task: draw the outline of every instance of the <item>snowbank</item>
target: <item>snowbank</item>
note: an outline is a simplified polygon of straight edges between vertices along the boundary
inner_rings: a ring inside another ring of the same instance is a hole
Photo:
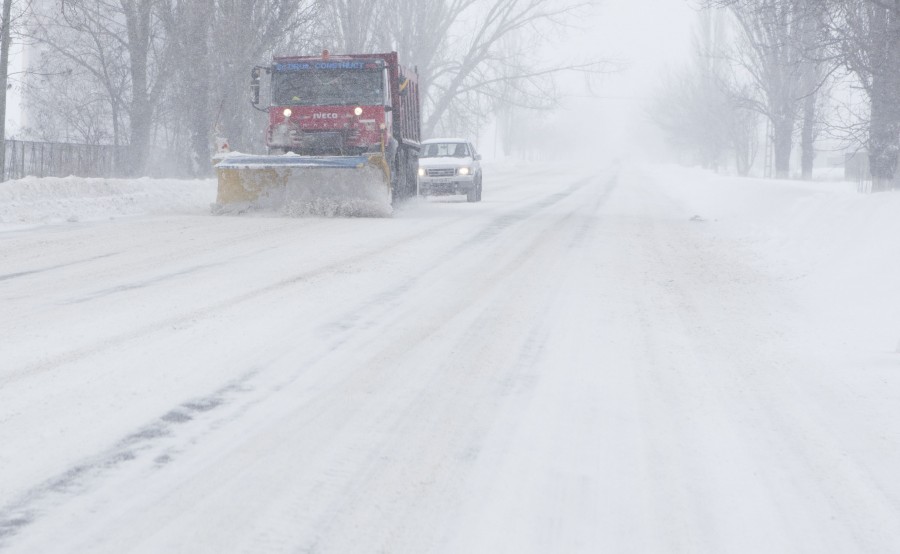
[[[215,180],[186,180],[141,178],[137,179],[112,179],[71,177],[61,178],[29,178],[0,183],[0,225],[24,225],[108,219],[117,217],[169,213],[208,213],[210,203],[215,201],[216,189]]]
[[[827,339],[881,351],[897,349],[900,335],[900,296],[896,292],[900,278],[900,244],[896,239],[900,234],[900,193],[860,194],[854,182],[809,182],[749,179],[719,176],[702,170],[668,167],[654,170],[653,177],[669,184],[673,201],[682,205],[684,215],[708,226],[711,233],[738,239],[758,255],[754,263],[798,286],[798,294],[817,311]]]

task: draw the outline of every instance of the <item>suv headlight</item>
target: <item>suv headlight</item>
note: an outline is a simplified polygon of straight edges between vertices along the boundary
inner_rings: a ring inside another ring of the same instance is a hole
[[[458,169],[458,174],[464,176],[471,174],[470,173],[470,168],[468,167],[462,167]]]

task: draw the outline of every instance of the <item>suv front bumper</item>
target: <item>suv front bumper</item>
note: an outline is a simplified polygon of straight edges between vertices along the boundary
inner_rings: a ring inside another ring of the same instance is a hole
[[[457,175],[450,177],[438,177],[422,176],[418,177],[419,194],[424,196],[431,195],[443,195],[466,194],[475,189],[475,177],[472,175],[465,176]]]

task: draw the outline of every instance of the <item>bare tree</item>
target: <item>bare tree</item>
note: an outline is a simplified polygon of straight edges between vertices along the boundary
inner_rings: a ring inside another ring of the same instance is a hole
[[[236,147],[244,151],[251,151],[261,145],[266,116],[251,107],[248,95],[249,72],[253,66],[266,63],[275,54],[304,54],[319,40],[321,31],[314,25],[316,10],[315,3],[292,0],[231,0],[227,1],[219,0],[210,36],[212,73],[210,96],[212,128],[216,128]]]
[[[8,81],[9,54],[11,30],[11,14],[12,0],[3,0],[2,7],[2,13],[0,21],[1,28],[0,29],[0,181],[4,180],[5,172],[5,160],[6,144],[5,140],[6,118],[7,89]]]
[[[113,144],[126,143],[119,130],[125,126],[125,110],[128,80],[126,65],[121,62],[126,56],[121,44],[112,37],[112,33],[91,16],[99,12],[93,9],[97,3],[86,2],[84,12],[72,9],[66,11],[64,2],[54,6],[42,5],[32,16],[29,36],[35,44],[34,51],[40,53],[36,57],[32,54],[28,71],[36,76],[27,81],[27,102],[30,112],[38,114],[44,126],[35,130],[40,136],[49,137],[58,134],[64,137],[68,135],[73,105],[91,105],[94,93],[88,93],[88,99],[77,96],[90,90],[100,91],[109,109],[109,120],[105,122],[109,129]],[[71,87],[71,94],[61,96],[57,93],[67,87]]]
[[[209,43],[214,14],[215,0],[201,0],[181,1],[174,0],[163,3],[162,17],[166,26],[167,46],[173,66],[176,70],[177,93],[169,97],[170,101],[174,100],[181,127],[187,135],[187,147],[190,173],[195,176],[205,175],[209,170],[211,154],[210,141],[212,123],[210,113],[210,80],[212,76]]]
[[[800,140],[801,156],[801,175],[804,180],[812,180],[816,153],[815,146],[820,126],[820,106],[825,84],[835,68],[835,62],[827,56],[826,51],[829,40],[826,28],[822,23],[827,11],[827,3],[819,0],[792,0],[796,3],[798,14],[798,35],[803,58],[800,69],[801,73],[801,89],[802,97]]]
[[[250,67],[263,62],[282,44],[307,44],[312,1],[279,0],[56,0],[55,4],[33,14],[30,35],[38,44],[39,57],[34,57],[28,97],[33,123],[44,126],[32,132],[46,138],[70,137],[86,141],[106,141],[129,146],[128,169],[135,174],[144,172],[148,153],[163,145],[183,154],[182,163],[194,175],[204,175],[210,171],[211,136],[216,125],[239,141],[251,136],[259,143],[259,116],[247,102],[247,78]]]
[[[528,55],[541,44],[533,37],[551,37],[550,29],[571,20],[588,3],[564,0],[438,0],[424,2],[417,0],[330,0],[320,2],[323,27],[329,30],[322,42],[323,48],[332,45],[342,53],[354,53],[383,49],[398,50],[404,63],[418,67],[420,88],[424,94],[424,136],[432,135],[438,130],[473,129],[500,105],[534,108],[546,108],[555,105],[559,98],[553,86],[553,76],[565,71],[605,72],[613,68],[611,63],[594,61],[578,62],[548,67],[538,65]],[[524,35],[526,31],[535,31],[529,41],[513,39],[517,35]]]
[[[801,98],[812,92],[804,92],[803,53],[801,38],[804,29],[805,15],[796,0],[741,0],[732,4],[731,8],[742,31],[742,38],[734,50],[734,62],[746,71],[751,78],[757,93],[745,99],[747,104],[770,120],[774,154],[775,173],[778,178],[789,178],[794,130],[799,111]]]
[[[582,4],[543,0],[492,0],[488,3],[456,2],[451,5],[458,11],[447,14],[456,25],[450,29],[446,42],[442,44],[426,73],[427,93],[426,118],[422,129],[426,136],[434,133],[450,112],[464,110],[484,114],[494,107],[500,93],[515,90],[520,101],[527,97],[529,104],[544,107],[554,104],[558,99],[545,77],[572,70],[600,72],[611,70],[612,65],[604,61],[577,62],[547,67],[536,65],[517,52],[504,49],[505,39],[516,34],[553,25],[562,25]],[[533,39],[530,45],[534,48],[537,44]],[[533,36],[547,36],[536,32]]]
[[[127,38],[126,47],[128,53],[131,90],[129,106],[130,137],[128,162],[130,173],[137,174],[142,173],[149,149],[154,107],[168,76],[168,64],[159,64],[155,84],[151,75],[152,53],[156,33],[160,32],[160,27],[153,13],[155,0],[120,0]]]
[[[727,27],[723,11],[710,9],[700,12],[698,31],[695,35],[693,65],[671,75],[659,90],[649,114],[666,134],[669,143],[692,156],[705,167],[717,170],[726,163],[726,156],[732,153],[736,170],[742,175],[749,174],[757,154],[758,117],[755,112],[747,107],[745,99],[752,95],[749,84],[736,78],[722,53],[727,43]]]
[[[406,13],[393,11],[386,0],[319,0],[318,7],[321,14],[321,23],[324,30],[322,49],[344,53],[352,53],[371,52],[390,48],[386,26],[393,26],[397,20],[405,17]]]
[[[10,55],[10,49],[14,39],[22,40],[18,31],[22,25],[23,20],[28,16],[31,5],[31,0],[3,0],[0,6],[0,182],[5,174],[5,151],[7,100],[7,92],[11,87],[10,78],[11,74],[9,65]]]
[[[900,0],[833,0],[829,14],[828,27],[834,39],[838,58],[855,76],[868,97],[870,104],[867,139],[874,192],[893,189],[900,145]]]
[[[190,173],[199,176],[211,172],[210,160],[213,134],[217,128],[236,145],[249,150],[262,141],[259,114],[254,113],[248,101],[247,86],[251,67],[264,63],[275,52],[303,53],[313,41],[307,33],[314,11],[311,2],[292,0],[158,0],[162,5],[161,11],[167,34],[167,51],[176,75],[174,88],[168,93],[166,111],[171,141],[189,151]]]
[[[130,166],[135,173],[143,169],[148,151],[161,144],[179,151],[195,176],[210,172],[211,133],[222,132],[237,147],[252,150],[260,144],[264,117],[250,108],[246,90],[249,69],[269,60],[272,54],[311,54],[314,46],[355,53],[376,50],[399,50],[407,64],[418,66],[425,103],[425,132],[431,134],[437,129],[473,129],[483,123],[496,107],[506,105],[545,108],[559,99],[553,85],[553,75],[564,70],[596,71],[605,67],[597,62],[548,67],[533,64],[524,47],[535,45],[517,37],[528,31],[562,25],[581,4],[573,0],[440,0],[428,3],[409,0],[56,0],[56,11],[38,16],[32,35],[42,43],[42,78],[32,80],[30,104],[47,108],[45,131],[59,130],[91,140],[130,145]],[[66,79],[73,93],[55,106],[49,96]]]
[[[844,66],[852,76],[851,86],[860,86],[868,100],[868,114],[864,115],[865,135],[863,139],[868,147],[874,191],[893,189],[900,150],[900,0],[720,0],[712,3],[730,6],[739,16],[750,37],[766,37],[753,22],[762,15],[775,24],[767,26],[781,31],[770,35],[778,40],[768,41],[776,48],[754,46],[753,52],[758,59],[745,67],[755,76],[774,76],[775,79],[757,79],[766,101],[757,107],[773,121],[777,166],[786,156],[785,137],[787,133],[787,102],[772,102],[772,92],[783,91],[785,101],[789,96],[786,92],[800,79],[794,96],[801,99],[797,111],[803,114],[801,130],[803,177],[810,177],[813,163],[813,146],[820,121],[818,93],[838,66]],[[767,59],[761,52],[775,53],[776,64],[758,63]],[[842,123],[855,135],[858,123],[851,121]],[[767,66],[780,67],[787,71],[778,72],[767,70]],[[799,59],[790,52],[799,46],[801,53]],[[767,41],[756,38],[753,42],[765,45]]]
[[[26,88],[29,113],[28,126],[22,131],[35,140],[73,142],[95,145],[114,144],[115,140],[110,123],[113,119],[109,98],[103,89],[96,86],[96,82],[92,75],[80,67],[74,67],[64,75],[55,75],[31,74],[28,79]],[[46,60],[35,65],[39,67],[50,67],[52,62]],[[45,52],[42,57],[48,57]]]
[[[165,84],[167,66],[155,57],[160,39],[158,19],[153,15],[154,0],[59,0],[55,7],[47,11],[36,10],[30,35],[44,50],[38,67],[32,69],[43,76],[37,84],[65,80],[47,87],[51,90],[60,86],[71,86],[72,91],[86,93],[86,97],[69,97],[56,108],[57,115],[67,126],[82,115],[68,111],[73,103],[82,106],[93,105],[96,86],[103,90],[109,109],[112,143],[129,145],[125,169],[134,174],[142,173],[149,146],[154,107]],[[29,89],[32,100],[51,110],[54,100],[42,101],[43,90],[33,85]],[[72,78],[83,78],[94,82],[94,88],[75,85]]]
[[[707,168],[718,170],[725,164],[727,155],[733,155],[734,166],[740,175],[748,175],[756,158],[758,147],[756,136],[758,131],[758,118],[754,111],[745,108],[737,97],[748,92],[725,81],[724,76],[704,74],[703,70],[695,67],[670,76],[660,88],[650,109],[650,116],[664,132],[669,143],[678,149],[692,155],[694,160]]]

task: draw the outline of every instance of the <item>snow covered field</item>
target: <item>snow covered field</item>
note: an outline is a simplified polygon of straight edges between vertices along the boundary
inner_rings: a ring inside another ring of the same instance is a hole
[[[638,169],[620,163],[594,172],[545,166],[487,168],[482,204],[456,199],[411,202],[389,219],[295,219],[264,216],[209,216],[214,181],[35,179],[0,184],[0,552],[455,552],[890,552],[900,550],[900,240],[900,195],[859,195],[852,184],[742,180],[677,168]]]

